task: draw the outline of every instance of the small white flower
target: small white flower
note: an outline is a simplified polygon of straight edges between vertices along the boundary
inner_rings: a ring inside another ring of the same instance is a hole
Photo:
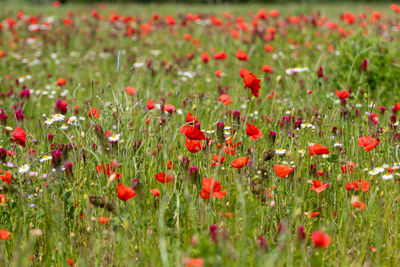
[[[68,124],[76,126],[80,125],[79,124],[76,116],[73,116],[68,119]]]
[[[57,122],[59,121],[63,121],[65,117],[64,115],[60,114],[55,114],[52,116],[52,120]]]
[[[120,135],[121,134],[115,134],[117,135],[113,135],[109,137],[109,141],[111,142],[115,142],[119,141]]]
[[[324,158],[328,158],[330,156],[327,154],[323,154],[322,157]]]
[[[368,172],[370,175],[374,176],[378,174],[379,173],[374,170],[372,170]]]
[[[137,62],[133,64],[133,67],[136,68],[140,68],[144,66],[146,64],[142,62]]]
[[[230,126],[226,126],[225,125],[224,130],[230,130],[232,128]]]
[[[62,124],[62,127],[61,125],[60,129],[65,130],[69,129],[68,128],[67,124]]]
[[[305,149],[301,149],[297,151],[302,155],[306,154],[305,153]]]
[[[216,131],[212,130],[207,130],[206,133],[208,134],[212,134]]]
[[[313,124],[307,123],[303,123],[302,125],[301,123],[301,128],[308,128],[315,129],[315,126]]]
[[[19,173],[24,174],[22,173],[27,173],[29,171],[30,167],[30,166],[26,164],[19,167]]]
[[[389,174],[384,174],[382,177],[382,179],[386,180],[393,179],[393,175],[388,173]]]
[[[279,149],[278,149],[274,152],[277,154],[282,155],[286,153],[286,150],[281,148]]]
[[[45,120],[45,124],[48,125],[54,124],[52,123],[54,122],[52,118],[48,118]]]
[[[376,171],[374,172],[381,173],[385,171],[386,170],[382,167],[377,167],[373,169]]]
[[[336,142],[334,145],[335,149],[337,147],[342,147],[342,144],[340,142]]]
[[[38,161],[42,162],[47,161],[52,159],[52,156],[49,156],[45,155]]]

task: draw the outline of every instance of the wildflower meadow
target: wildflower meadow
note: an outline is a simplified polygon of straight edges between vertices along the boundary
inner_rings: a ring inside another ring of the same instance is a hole
[[[36,4],[20,1],[7,1],[0,10],[0,266],[363,266],[400,266],[400,125],[400,5],[388,3],[368,4],[256,4],[246,5],[124,4],[102,3],[89,4],[61,3]]]

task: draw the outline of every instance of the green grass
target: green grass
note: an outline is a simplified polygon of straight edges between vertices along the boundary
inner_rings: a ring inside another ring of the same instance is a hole
[[[13,174],[13,185],[1,181],[1,194],[7,195],[7,202],[0,205],[0,228],[11,233],[11,240],[0,240],[0,261],[2,266],[67,266],[69,257],[78,266],[184,266],[187,259],[202,258],[205,266],[395,266],[399,264],[400,234],[398,174],[389,180],[382,179],[388,168],[399,164],[397,131],[391,122],[392,106],[399,101],[399,31],[395,29],[400,17],[387,4],[283,5],[223,5],[217,6],[161,5],[67,5],[59,8],[8,3],[0,13],[3,28],[0,33],[0,48],[6,55],[0,59],[0,92],[5,93],[0,99],[0,106],[8,115],[7,123],[1,125],[0,146],[17,154],[6,157],[0,168]],[[255,13],[262,8],[280,10],[281,25],[272,19],[258,21],[261,28],[277,27],[276,39],[268,42],[275,50],[269,53],[264,51],[265,40],[246,30],[236,39],[231,36],[232,26],[204,26],[190,22],[185,28],[180,24],[185,13],[213,15],[235,26],[237,16],[242,16],[249,29]],[[197,117],[203,130],[216,130],[205,134],[214,144],[193,155],[185,146],[185,137],[180,131],[189,112]],[[238,130],[233,134],[233,143],[239,143],[236,156],[225,154],[218,146],[217,121]],[[54,114],[57,98],[69,102],[65,117],[83,117],[78,126],[61,127],[63,122],[46,125],[45,120]],[[303,21],[298,25],[283,22],[287,17],[301,15],[318,20],[325,16],[353,34],[343,37],[337,31]],[[72,162],[73,177],[53,167],[51,161],[39,161],[62,144],[72,145],[62,153],[62,164]],[[200,195],[203,177],[212,177],[220,182],[227,196],[205,200]],[[30,32],[24,19],[16,19],[16,11],[37,17],[40,25],[51,15],[53,30]],[[243,67],[262,79],[259,98],[252,96],[238,73]],[[117,197],[117,182],[131,187],[132,179],[139,179],[135,197],[125,202]],[[114,159],[121,166],[115,170],[123,175],[118,181],[109,181],[109,175],[96,172],[96,165],[113,163]],[[96,134],[95,125],[120,136],[119,143],[110,149]],[[311,233],[318,230],[328,233],[333,241],[327,248],[317,248],[310,239]],[[128,25],[135,30],[133,37],[124,35],[127,23],[113,24],[107,19],[113,13],[136,18]],[[360,136],[379,136],[380,144],[368,153],[356,144]],[[163,102],[176,106],[177,113],[165,114],[157,108],[151,111],[144,108],[149,98],[158,104]],[[348,26],[338,15],[347,11],[357,14],[363,11],[368,18]],[[314,125],[315,129],[281,125],[282,117],[288,115]],[[9,141],[15,127],[23,128],[27,135],[26,148]],[[272,165],[282,163],[296,167],[288,178],[277,178]],[[346,183],[361,179],[370,181],[368,192],[345,190]],[[308,155],[309,143],[325,145],[331,150],[328,157]],[[140,35],[140,25],[149,21],[154,13],[159,13],[161,22],[154,23],[152,32],[146,36]],[[256,125],[264,134],[254,142],[246,135],[246,122]],[[101,197],[115,208],[111,211],[89,202],[89,196]],[[162,184],[154,178],[160,171],[175,175],[172,184]],[[230,165],[237,157],[250,157],[251,164],[239,170]],[[312,179],[330,184],[320,194],[310,189]],[[334,91],[352,88],[346,104],[341,104]],[[226,155],[225,163],[215,167],[210,166],[213,154]],[[266,160],[262,153],[285,148],[286,153]],[[19,21],[13,33],[7,29],[5,21],[8,16]],[[309,71],[287,76],[285,70],[293,67],[307,67]],[[342,173],[341,168],[349,160],[357,165],[353,173]],[[178,23],[173,28],[162,23],[164,15],[172,15]],[[247,52],[250,59],[245,63],[236,58],[237,48]],[[232,104],[225,106],[218,99],[223,91],[233,99]],[[367,205],[364,211],[352,206],[353,195]],[[223,61],[213,60],[213,53],[225,50],[228,58]],[[98,108],[101,117],[95,119],[87,116],[91,106]],[[210,225],[218,225],[217,242],[210,238]],[[26,115],[23,120],[15,120],[13,104]],[[385,171],[374,177],[367,172],[385,164]],[[106,21],[97,21],[89,13],[95,7]],[[230,113],[238,109],[243,119],[239,126]],[[18,96],[24,85],[31,90],[29,99]],[[369,21],[373,10],[383,15],[378,22]],[[200,56],[205,50],[211,55],[210,61],[204,65]],[[31,173],[19,174],[18,167],[29,164]],[[304,225],[306,238],[299,241],[297,229]],[[372,122],[365,113],[377,113],[378,125]],[[274,68],[274,73],[263,73],[261,67],[266,64]],[[134,96],[125,93],[127,85],[138,89]],[[364,59],[368,60],[367,72],[360,72],[360,66]],[[199,44],[184,40],[184,34],[190,34]],[[317,78],[317,70],[322,65],[325,78]],[[55,83],[60,76],[67,81],[64,87]],[[109,224],[99,224],[99,217],[109,217]],[[148,190],[160,189],[160,197],[154,197]],[[188,169],[193,166],[199,167],[195,178]],[[73,21],[70,27],[65,26],[62,20],[68,17]],[[269,138],[270,130],[277,132],[275,143]],[[269,248],[264,249],[257,240],[261,236]],[[367,34],[362,34],[361,21],[365,21]],[[225,76],[215,77],[215,70],[222,70]],[[226,10],[232,13],[231,19],[223,17]],[[316,218],[304,213],[321,212]],[[26,43],[31,36],[36,36],[36,42]],[[17,78],[25,78],[19,85],[14,82]],[[191,160],[189,164],[182,163],[185,156]],[[140,61],[145,66],[131,68]],[[187,60],[188,53],[194,53],[193,59]],[[380,113],[380,106],[386,107],[386,112]],[[54,135],[53,141],[47,140],[50,133]],[[167,170],[169,160],[175,165]],[[321,178],[315,170],[324,172]]]

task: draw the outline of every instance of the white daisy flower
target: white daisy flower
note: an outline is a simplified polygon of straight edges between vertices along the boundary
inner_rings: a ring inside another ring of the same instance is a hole
[[[77,126],[79,125],[78,120],[76,116],[73,116],[68,119],[68,124],[72,125]]]
[[[212,130],[207,130],[206,133],[208,134],[212,134],[216,131]]]
[[[298,150],[298,154],[299,153],[302,155],[306,154],[305,153],[305,149],[302,149]]]
[[[286,150],[281,148],[279,149],[278,149],[274,152],[277,154],[282,155],[286,153]]]
[[[62,127],[61,125],[60,129],[65,130],[69,129],[68,128],[67,124],[62,124]]]
[[[47,161],[52,159],[52,156],[49,156],[45,155],[38,161],[42,162]]]
[[[372,170],[368,172],[370,175],[374,176],[378,174],[379,173],[374,170]]]
[[[382,167],[377,167],[373,169],[378,173],[381,173],[385,171],[386,170]]]
[[[393,175],[388,173],[386,175],[385,173],[382,177],[382,179],[386,180],[393,179]]]
[[[342,147],[342,144],[340,142],[336,142],[334,145],[335,149],[337,147]]]
[[[45,120],[45,124],[48,125],[54,124],[52,123],[54,122],[52,118],[48,118]]]
[[[52,120],[57,122],[59,121],[63,121],[65,118],[65,116],[61,114],[55,114],[52,116]]]
[[[109,137],[109,141],[111,142],[115,142],[119,141],[120,135],[121,134],[115,134],[117,135],[112,135]]]
[[[29,171],[30,167],[30,166],[26,164],[19,167],[19,173],[24,174],[22,173],[27,173]]]
[[[309,123],[302,123],[301,126],[301,128],[310,128],[315,129],[315,126]]]

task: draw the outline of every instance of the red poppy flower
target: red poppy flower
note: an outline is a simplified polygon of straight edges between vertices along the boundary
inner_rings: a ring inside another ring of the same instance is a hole
[[[16,127],[12,134],[12,139],[9,140],[13,142],[14,142],[24,147],[25,147],[26,139],[26,134],[25,130],[19,127]]]
[[[274,165],[273,166],[274,170],[277,176],[283,178],[285,178],[295,169],[285,165],[280,165],[276,164]]]
[[[209,54],[207,52],[203,52],[201,55],[201,58],[204,63],[208,63],[209,59],[210,61],[210,57]]]
[[[311,190],[313,190],[318,193],[320,193],[326,189],[328,186],[329,188],[329,183],[325,184],[324,185],[321,181],[317,180],[313,180],[312,182],[313,182]]]
[[[239,169],[244,167],[248,165],[249,159],[249,157],[240,157],[238,158],[231,163],[232,167],[236,168],[240,168]]]
[[[184,262],[185,267],[202,267],[204,263],[204,262],[203,258],[193,258],[191,259],[184,259],[184,260],[183,264]]]
[[[353,162],[349,161],[348,160],[346,164],[341,166],[341,171],[344,173],[351,173],[355,170],[353,169],[356,168],[356,164]]]
[[[8,184],[13,184],[12,180],[11,182],[12,174],[10,173],[11,172],[5,171],[3,176],[2,174],[0,177],[4,182],[10,183]],[[2,173],[2,169],[0,172],[1,173]]]
[[[313,243],[316,247],[326,248],[330,245],[332,240],[331,239],[330,235],[324,232],[320,231],[314,231],[311,235],[311,239]]]
[[[361,210],[365,210],[366,206],[366,204],[360,201],[357,200],[353,202],[352,205],[352,206]]]
[[[189,112],[186,118],[186,122],[189,123],[194,126],[194,125],[199,123],[199,122],[196,116],[193,115]]]
[[[265,45],[264,46],[264,50],[267,52],[273,52],[274,50],[275,49],[271,46],[267,44]]]
[[[164,173],[161,172],[161,173],[156,174],[155,177],[157,180],[158,181],[162,183],[171,183],[173,181],[174,177],[173,175],[168,175],[168,176]]]
[[[244,88],[250,88],[252,93],[255,97],[258,97],[259,95],[259,90],[261,87],[260,85],[261,79],[258,79],[257,76],[252,73],[247,71],[248,72],[244,72],[243,79],[245,86]]]
[[[166,112],[171,113],[169,114],[176,113],[176,107],[170,104],[166,104],[163,108],[163,111]]]
[[[56,83],[58,86],[62,86],[66,85],[66,80],[63,78],[58,78],[56,82]]]
[[[209,164],[212,166],[216,166],[220,164],[224,164],[225,158],[225,156],[221,155],[220,157],[218,154],[214,154],[216,155],[213,155],[212,159],[214,162]]]
[[[252,140],[256,140],[260,138],[263,133],[259,130],[256,126],[249,123],[247,123],[247,127],[246,131],[247,135],[249,135]]]
[[[150,99],[147,101],[147,105],[146,105],[149,110],[151,110],[155,108],[155,105],[152,99]]]
[[[7,199],[5,194],[0,194],[0,203],[7,203]]]
[[[97,173],[101,173],[109,175],[111,175],[112,172],[114,172],[114,166],[111,162],[111,164],[100,164],[96,166],[96,169]]]
[[[214,54],[214,59],[221,60],[223,60],[227,58],[226,53],[223,51],[219,52],[218,52]]]
[[[109,222],[109,218],[105,217],[99,217],[98,220],[99,223],[102,224],[108,224]]]
[[[221,70],[216,70],[215,72],[215,76],[218,77],[222,77],[223,75],[223,71]]]
[[[359,147],[363,147],[366,152],[368,152],[373,149],[379,145],[379,141],[376,141],[378,140],[369,136],[364,136],[366,137],[359,137],[358,141],[358,145]]]
[[[268,65],[263,65],[261,69],[263,69],[261,70],[267,73],[273,73],[274,71],[272,67]]]
[[[210,199],[211,195],[216,198],[222,198],[226,196],[226,192],[225,190],[221,191],[221,184],[216,180],[215,179],[206,177],[207,178],[203,178],[203,184],[202,189],[200,193],[200,196],[205,199]]]
[[[228,96],[230,95],[224,94],[223,94],[219,97],[219,101],[223,103],[223,104],[227,106],[228,105],[232,103],[232,99]]]
[[[361,189],[361,191],[366,192],[369,190],[370,184],[368,181],[362,179],[360,180],[355,180],[351,183],[346,183],[345,188],[349,191],[356,191]]]
[[[247,61],[248,59],[248,58],[247,54],[243,51],[239,49],[238,48],[236,55],[237,58],[242,61]]]
[[[325,146],[323,146],[319,144],[315,144],[311,146],[309,146],[309,153],[311,156],[316,154],[317,155],[321,155],[328,154],[330,153],[329,149]]]
[[[160,191],[157,189],[150,189],[150,192],[154,195],[152,196],[159,197],[160,195]]]
[[[393,11],[397,13],[399,13],[400,11],[400,5],[396,4],[391,4],[390,6]]]
[[[88,111],[88,116],[93,118],[96,119],[100,116],[100,113],[97,108],[91,106],[90,109],[89,113]]]
[[[74,265],[74,261],[72,259],[68,258],[67,257],[67,261],[69,266],[73,266]]]
[[[169,15],[168,14],[165,18],[165,20],[166,24],[171,25],[175,25],[176,23],[175,19],[171,16]]]
[[[0,240],[8,240],[12,239],[10,237],[11,233],[5,230],[0,230]]]
[[[186,146],[188,150],[192,153],[196,153],[200,151],[201,151],[202,147],[202,145],[201,141],[195,140],[191,140],[187,138],[186,139]]]
[[[126,186],[120,183],[119,185],[118,183],[117,194],[118,198],[122,200],[122,201],[126,201],[136,196],[136,193],[133,188],[129,187]]]
[[[195,140],[204,140],[205,138],[204,133],[200,130],[194,127],[193,127],[186,125],[181,127],[180,132],[185,135],[188,139]]]
[[[346,90],[341,90],[343,91],[336,90],[335,92],[337,96],[341,99],[345,99],[349,97],[350,95],[350,93]]]
[[[127,94],[132,95],[136,94],[137,91],[138,90],[132,87],[127,86],[125,89]]]

